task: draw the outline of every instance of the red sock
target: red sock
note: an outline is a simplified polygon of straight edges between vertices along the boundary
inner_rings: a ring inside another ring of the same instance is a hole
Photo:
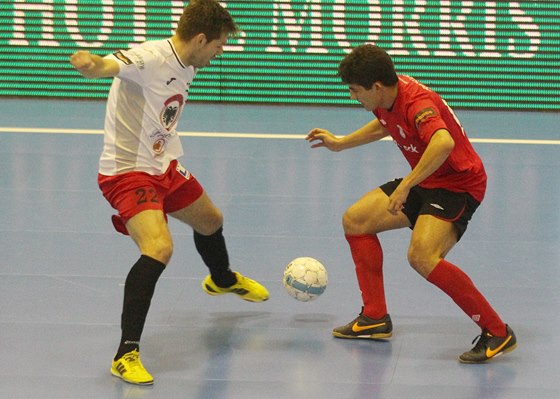
[[[377,235],[346,235],[354,262],[358,283],[360,288],[364,306],[363,314],[374,319],[379,319],[383,317],[387,314],[386,300],[385,300],[382,265],[383,267],[383,252]]]
[[[503,336],[507,335],[505,324],[484,297],[478,290],[468,276],[459,268],[447,261],[442,259],[428,276],[427,280],[438,287],[448,295],[482,330],[487,329],[493,336]]]

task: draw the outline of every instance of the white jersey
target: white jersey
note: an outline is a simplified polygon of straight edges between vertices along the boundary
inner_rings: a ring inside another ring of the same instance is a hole
[[[120,51],[105,57],[116,61],[120,67],[120,71],[113,81],[108,98],[105,122],[104,148],[99,161],[99,173],[105,175],[114,175],[134,171],[140,171],[155,175],[163,174],[171,161],[183,155],[183,149],[175,128],[187,98],[190,85],[197,71],[194,67],[184,65],[179,58],[170,40],[159,40],[144,43],[132,49]]]

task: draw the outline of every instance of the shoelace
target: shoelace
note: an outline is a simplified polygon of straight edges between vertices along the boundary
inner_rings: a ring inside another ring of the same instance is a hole
[[[131,370],[139,368],[141,368],[140,359],[139,361],[139,356],[135,354],[129,354],[124,356],[125,359],[128,363],[131,369]]]
[[[487,331],[483,331],[480,335],[476,336],[472,342],[472,344],[476,344],[475,345],[473,349],[474,350],[484,349],[486,346],[486,342],[491,338],[488,334]]]

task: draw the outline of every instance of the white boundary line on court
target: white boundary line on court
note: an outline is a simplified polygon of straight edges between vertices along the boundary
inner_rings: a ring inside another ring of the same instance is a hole
[[[292,139],[303,140],[306,136],[302,134],[285,134],[263,133],[244,133],[222,132],[178,132],[179,136],[192,137],[227,138],[275,139]],[[0,133],[5,133],[62,134],[93,135],[102,135],[104,130],[96,129],[83,129],[41,128],[5,127],[0,127]],[[560,145],[560,140],[536,139],[508,139],[486,138],[469,138],[471,142],[476,143],[505,144],[554,145]],[[384,138],[383,141],[390,141],[390,138]]]

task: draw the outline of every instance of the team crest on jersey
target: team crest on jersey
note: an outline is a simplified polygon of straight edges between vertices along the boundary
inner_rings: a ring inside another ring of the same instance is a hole
[[[436,111],[434,109],[429,107],[421,110],[415,115],[414,119],[416,127],[418,127],[423,121],[429,117],[437,115]]]
[[[160,120],[165,129],[169,131],[173,129],[177,122],[179,118],[182,108],[184,102],[184,98],[180,93],[171,97],[165,101],[164,106],[160,114]]]

